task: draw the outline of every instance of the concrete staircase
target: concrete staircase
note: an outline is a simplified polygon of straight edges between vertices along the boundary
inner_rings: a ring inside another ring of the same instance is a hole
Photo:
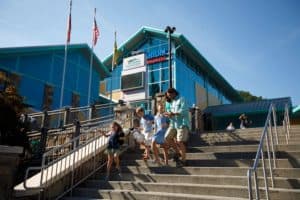
[[[175,164],[171,159],[168,166],[158,166],[154,163],[150,161],[146,162],[141,159],[141,150],[129,151],[122,155],[122,178],[115,174],[112,176],[109,182],[104,181],[105,174],[104,170],[99,172],[73,190],[73,196],[63,198],[67,200],[106,199],[181,199],[187,200],[198,199],[216,200],[220,199],[229,200],[248,199],[247,172],[248,168],[252,166],[256,153],[258,143],[262,129],[254,129],[238,130],[234,133],[212,133],[192,134],[188,145],[187,162],[186,167],[176,168]],[[279,139],[280,143],[276,147],[277,167],[274,171],[275,181],[275,187],[269,189],[270,193],[270,199],[300,199],[300,126],[291,126],[291,137],[287,146],[283,132],[281,127],[279,127]],[[264,185],[262,169],[258,172],[260,192],[262,198],[265,198]]]

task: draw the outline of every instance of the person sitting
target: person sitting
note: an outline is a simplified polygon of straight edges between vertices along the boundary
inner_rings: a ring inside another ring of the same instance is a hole
[[[227,131],[232,133],[233,132],[235,131],[235,127],[234,127],[232,122],[230,122],[226,129]]]
[[[241,123],[240,124],[240,129],[245,129],[248,125],[248,121],[247,117],[244,113],[238,117],[240,118],[239,119]]]
[[[140,128],[145,138],[144,143],[145,149],[145,153],[144,160],[146,160],[150,158],[150,148],[152,140],[153,133],[153,129],[154,117],[151,115],[150,114],[146,115],[143,107],[139,107],[136,109],[136,113],[137,115],[140,119],[140,124],[141,128]]]

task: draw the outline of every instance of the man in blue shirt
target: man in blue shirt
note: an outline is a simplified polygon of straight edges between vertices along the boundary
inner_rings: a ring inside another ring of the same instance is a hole
[[[179,148],[181,159],[179,163],[177,163],[181,166],[186,164],[186,143],[188,139],[189,129],[189,112],[185,102],[184,98],[180,96],[176,89],[172,88],[169,88],[166,93],[166,97],[167,101],[165,105],[165,116],[169,117],[170,121],[170,125],[165,135],[166,142],[167,141],[171,141],[175,139]]]

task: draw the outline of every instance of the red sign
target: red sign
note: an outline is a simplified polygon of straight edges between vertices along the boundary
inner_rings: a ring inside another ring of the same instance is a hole
[[[160,56],[162,57],[158,57],[150,59],[147,60],[147,64],[152,64],[165,61],[167,60],[165,56]]]

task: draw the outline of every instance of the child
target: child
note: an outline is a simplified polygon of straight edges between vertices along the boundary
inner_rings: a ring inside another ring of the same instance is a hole
[[[143,134],[145,137],[144,143],[145,145],[145,154],[144,159],[146,160],[150,158],[150,148],[152,140],[153,132],[153,127],[154,119],[152,115],[145,115],[145,112],[143,107],[139,107],[136,109],[136,113],[137,115],[140,119],[141,130]]]
[[[152,142],[152,147],[153,153],[155,157],[155,161],[158,165],[162,165],[160,164],[160,160],[158,155],[159,151],[158,152],[157,144],[163,145],[162,146],[164,150],[164,159],[165,165],[168,165],[168,149],[167,144],[166,144],[164,139],[166,130],[168,129],[169,125],[169,119],[163,115],[164,107],[162,104],[159,104],[157,109],[157,113],[154,120],[155,122],[155,132],[157,132],[153,135]]]
[[[138,144],[144,145],[145,137],[140,131],[140,120],[138,119],[134,119],[133,122],[133,127],[132,134],[133,132],[133,137]]]
[[[106,152],[108,156],[107,167],[107,172],[106,179],[104,180],[108,181],[109,179],[111,168],[114,159],[116,166],[116,167],[119,173],[120,178],[121,177],[121,173],[119,157],[120,151],[120,141],[124,140],[124,134],[122,128],[120,124],[114,121],[111,126],[111,131],[108,133],[104,134],[105,137],[109,137],[108,144],[108,148],[107,146]]]

